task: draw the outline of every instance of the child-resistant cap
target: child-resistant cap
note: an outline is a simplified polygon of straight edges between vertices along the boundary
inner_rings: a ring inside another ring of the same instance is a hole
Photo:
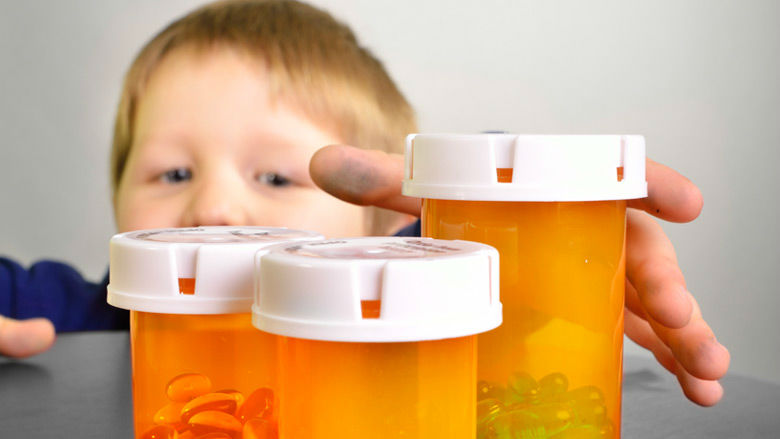
[[[405,178],[403,184],[403,195],[434,199],[493,201],[587,201],[633,199],[647,197],[647,184],[645,180],[645,138],[638,135],[526,135],[504,134],[412,134],[407,137],[405,156]]]
[[[252,308],[254,326],[267,332],[298,338],[331,341],[358,342],[394,342],[445,339],[477,334],[497,327],[502,321],[498,276],[498,253],[493,247],[475,242],[438,240],[426,238],[373,237],[334,240],[277,246],[258,254],[255,303]]]
[[[175,314],[218,314],[250,312],[253,299],[254,258],[258,250],[284,242],[325,239],[319,233],[281,228],[212,226],[208,227],[161,229],[135,231],[115,235],[110,242],[110,269],[107,302],[116,307],[139,311]]]

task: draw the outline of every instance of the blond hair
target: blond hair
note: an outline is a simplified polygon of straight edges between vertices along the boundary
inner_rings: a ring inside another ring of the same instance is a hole
[[[184,46],[209,47],[225,45],[241,50],[263,62],[268,69],[271,95],[273,99],[282,99],[294,105],[319,125],[332,129],[337,136],[348,144],[398,153],[402,152],[404,135],[416,131],[415,113],[380,63],[368,50],[360,45],[352,31],[326,12],[309,5],[293,0],[230,0],[206,4],[170,24],[143,47],[126,74],[116,117],[111,157],[111,174],[112,192],[116,195],[133,141],[135,113],[149,78],[165,56],[177,48]],[[367,228],[376,233],[383,233],[392,219],[389,213],[376,209],[368,217]]]

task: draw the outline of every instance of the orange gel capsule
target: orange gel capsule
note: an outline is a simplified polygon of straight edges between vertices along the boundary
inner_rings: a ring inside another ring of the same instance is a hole
[[[209,433],[195,437],[194,439],[232,439],[235,437],[231,435],[226,433],[220,432],[211,432],[213,433]]]
[[[256,390],[247,398],[245,403],[241,406],[236,415],[237,418],[243,423],[252,418],[258,417],[256,418],[270,419],[273,413],[273,407],[274,395],[272,390],[268,388],[261,388]]]
[[[180,402],[173,402],[159,409],[154,416],[153,421],[155,424],[162,425],[170,425],[175,427],[177,424],[181,423],[181,413],[184,403]]]
[[[224,412],[231,415],[235,413],[237,406],[235,398],[231,395],[222,393],[209,393],[197,397],[185,404],[181,409],[181,418],[185,423],[189,422],[190,418],[196,414],[201,412],[214,410]]]
[[[214,393],[221,393],[230,395],[236,401],[237,407],[239,407],[244,403],[245,399],[242,393],[237,390],[233,389],[224,389],[222,390],[217,391]]]
[[[176,430],[171,427],[167,426],[157,426],[148,430],[140,439],[177,439],[178,437]]]
[[[170,380],[167,386],[166,393],[170,400],[177,402],[186,402],[198,396],[208,393],[211,389],[211,380],[206,376],[201,374],[191,373],[179,375]]]
[[[242,429],[242,424],[236,418],[229,414],[221,411],[211,410],[197,413],[190,418],[189,423],[193,433],[198,437],[210,433],[224,433],[233,436],[240,436]]]
[[[243,429],[243,439],[276,439],[278,436],[276,425],[272,421],[258,418],[252,418],[245,422]]]

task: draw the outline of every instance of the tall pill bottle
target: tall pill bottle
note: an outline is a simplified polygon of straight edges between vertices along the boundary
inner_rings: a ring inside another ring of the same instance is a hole
[[[278,243],[324,239],[317,233],[279,228],[251,227],[198,227],[136,231],[115,235],[110,242],[110,277],[107,300],[113,306],[130,310],[130,327],[135,437],[144,439],[213,437],[252,437],[250,429],[270,431],[275,428],[276,382],[276,337],[256,330],[251,323],[253,296],[255,254],[260,250]]]
[[[258,259],[257,296],[253,309],[254,323],[261,330],[280,335],[280,380],[281,402],[279,422],[280,438],[295,439],[390,439],[474,439],[476,421],[476,334],[496,328],[501,322],[501,306],[498,293],[498,253],[491,247],[480,243],[413,238],[387,237],[334,240],[274,247]]]
[[[478,438],[618,438],[620,434],[626,214],[626,200],[646,197],[644,138],[640,136],[600,135],[589,136],[486,134],[475,135],[423,134],[407,137],[404,194],[422,198],[422,235],[435,238],[471,240],[486,243],[498,249],[500,255],[501,294],[504,310],[502,327],[479,336]]]

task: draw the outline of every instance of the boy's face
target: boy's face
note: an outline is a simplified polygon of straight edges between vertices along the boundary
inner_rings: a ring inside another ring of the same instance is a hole
[[[154,71],[136,111],[133,143],[114,200],[117,225],[120,232],[139,229],[209,225],[262,225],[314,230],[329,236],[351,236],[364,234],[364,209],[333,198],[315,186],[308,173],[309,160],[316,150],[327,144],[342,143],[340,139],[278,100],[273,106],[269,98],[267,75],[262,65],[230,49],[224,48],[201,51],[189,48],[179,48],[168,54]]]

